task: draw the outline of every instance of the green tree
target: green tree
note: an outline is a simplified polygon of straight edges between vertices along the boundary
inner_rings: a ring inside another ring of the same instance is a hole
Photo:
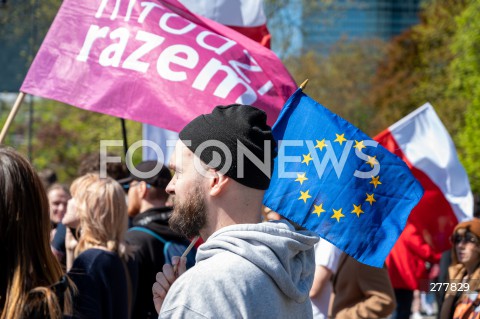
[[[459,133],[457,138],[459,147],[459,151],[461,158],[470,177],[470,182],[475,193],[480,193],[480,54],[480,21],[477,16],[480,11],[480,1],[470,1],[465,10],[457,18],[458,27],[451,45],[451,49],[455,55],[455,59],[451,63],[450,70],[454,75],[450,87],[452,94],[466,101],[468,106],[465,113],[462,113],[465,120],[465,124],[463,128]]]
[[[77,175],[79,166],[83,159],[91,154],[100,154],[100,140],[122,140],[122,132],[120,119],[110,116],[80,109],[51,100],[35,99],[33,127],[34,134],[32,142],[32,163],[37,170],[48,168],[53,169],[57,174],[60,181],[67,183],[72,181]],[[23,153],[27,154],[27,143],[26,139],[28,127],[28,101],[21,108],[7,136],[5,144],[14,147]],[[128,140],[130,145],[142,138],[142,127],[140,122],[126,121]],[[110,147],[106,150],[112,155],[125,157],[123,147]],[[134,153],[133,162],[138,163],[141,159],[141,148]]]
[[[18,92],[22,82],[30,65],[60,6],[61,1],[57,0],[46,0],[42,1],[34,0],[9,0],[6,5],[0,7],[0,41],[1,45],[0,56],[0,65],[2,65],[2,70],[0,73],[0,91]]]
[[[425,3],[421,16],[421,23],[392,41],[389,46],[386,58],[381,64],[376,75],[372,92],[372,104],[376,110],[375,123],[382,123],[380,127],[386,127],[426,102],[431,102],[456,143],[458,152],[469,176],[472,188],[475,193],[480,193],[480,141],[480,95],[480,58],[478,54],[480,47],[480,21],[477,16],[480,11],[480,2],[475,0],[432,0]]]
[[[385,42],[373,39],[352,42],[342,41],[333,47],[329,56],[314,52],[309,52],[302,56],[286,58],[285,64],[295,79],[300,82],[309,77],[309,82],[305,92],[314,99],[360,128],[368,134],[372,133],[371,124],[371,119],[374,110],[369,103],[369,96],[372,84],[372,77],[384,55]]]
[[[386,57],[380,66],[375,77],[371,97],[371,103],[375,108],[376,115],[373,122],[380,130],[390,125],[426,102],[431,102],[449,131],[454,136],[462,126],[463,120],[462,115],[466,107],[466,101],[455,96],[448,88],[452,79],[452,75],[448,67],[454,58],[450,45],[457,30],[456,17],[463,12],[467,1],[461,0],[428,0],[421,13],[421,22],[393,40],[389,45]]]
[[[121,120],[111,116],[83,110],[53,101],[45,100],[36,107],[34,148],[33,153],[37,155],[33,158],[33,163],[38,169],[49,168],[54,169],[62,180],[70,180],[77,176],[77,170],[81,161],[89,154],[100,154],[100,140],[122,140]],[[130,144],[141,139],[141,124],[133,121],[126,121],[128,140]],[[107,151],[114,155],[123,156],[124,151],[122,147],[110,147]],[[135,153],[134,162],[139,162],[141,158],[141,150]]]

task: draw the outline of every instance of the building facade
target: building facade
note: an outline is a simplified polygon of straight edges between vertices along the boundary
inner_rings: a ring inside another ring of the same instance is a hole
[[[337,0],[327,4],[320,4],[313,6],[314,10],[303,10],[302,15],[302,45],[303,51],[318,50],[323,51],[327,50],[338,41],[342,39],[348,41],[362,39],[377,38],[388,40],[404,31],[413,25],[419,22],[418,12],[419,13],[421,0]]]

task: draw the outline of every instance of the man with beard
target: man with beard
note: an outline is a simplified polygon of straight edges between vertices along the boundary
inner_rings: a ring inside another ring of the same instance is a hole
[[[309,298],[315,268],[313,248],[319,237],[311,231],[295,231],[294,227],[285,221],[261,223],[263,194],[269,185],[275,151],[275,145],[271,129],[266,123],[266,113],[248,105],[217,106],[211,114],[201,115],[188,124],[180,133],[171,165],[176,173],[167,187],[167,192],[175,195],[175,205],[169,226],[189,237],[200,235],[205,242],[197,250],[196,265],[186,272],[185,258],[174,258],[173,265],[164,265],[163,272],[158,273],[153,287],[154,301],[160,318],[312,318],[312,310]]]
[[[156,318],[157,316],[151,296],[151,283],[155,280],[155,276],[165,263],[171,262],[170,257],[180,254],[185,250],[189,243],[185,238],[171,230],[168,225],[168,220],[172,212],[172,208],[165,205],[168,197],[165,188],[171,180],[171,174],[168,168],[156,161],[143,161],[135,167],[137,174],[131,173],[129,177],[119,181],[128,191],[128,214],[132,219],[133,227],[126,233],[126,241],[134,246],[135,260],[138,266],[138,286],[133,297],[133,311],[132,318]],[[193,250],[189,256],[189,267],[195,263],[195,254]]]

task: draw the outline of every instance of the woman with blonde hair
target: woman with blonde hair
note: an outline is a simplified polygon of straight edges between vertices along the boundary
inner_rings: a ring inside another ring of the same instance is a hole
[[[69,275],[78,288],[79,294],[74,300],[74,307],[75,315],[81,318],[129,318],[131,306],[132,277],[133,265],[127,265],[129,250],[124,241],[128,221],[125,195],[122,187],[117,182],[110,178],[101,178],[95,174],[87,174],[75,180],[71,187],[72,198],[68,205],[67,213],[65,217],[67,225],[76,227],[79,232],[78,243],[74,249],[70,243],[73,238],[67,232],[67,266],[72,265]],[[75,258],[72,264],[71,259],[72,251]]]
[[[64,275],[60,265],[50,250],[50,226],[49,205],[46,193],[40,179],[28,161],[11,148],[0,147],[0,255],[2,260],[0,264],[0,319],[25,318],[62,318],[65,313],[70,315],[71,305],[70,291],[72,290],[68,280]]]

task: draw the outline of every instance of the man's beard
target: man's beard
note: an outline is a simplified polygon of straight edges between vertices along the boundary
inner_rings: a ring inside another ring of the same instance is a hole
[[[187,238],[191,238],[198,235],[200,230],[206,226],[207,220],[207,215],[206,211],[205,198],[199,185],[197,185],[191,194],[187,194],[188,198],[182,202],[177,199],[174,204],[174,209],[169,221],[170,227],[175,231],[181,234]]]

